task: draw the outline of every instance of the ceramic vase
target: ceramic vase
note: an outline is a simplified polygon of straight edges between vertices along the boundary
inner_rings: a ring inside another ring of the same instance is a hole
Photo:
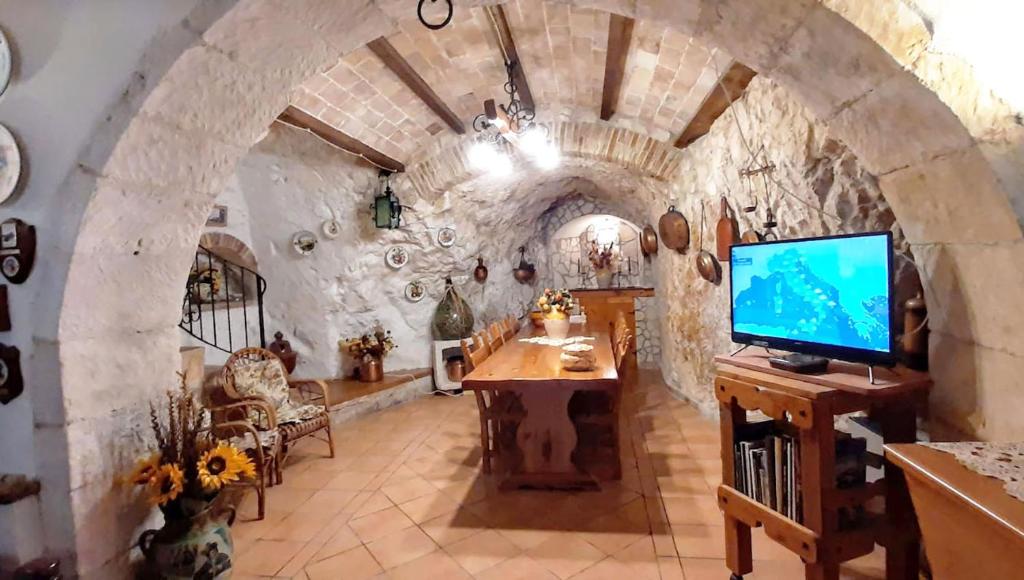
[[[377,382],[383,379],[383,366],[381,358],[367,356],[360,362],[359,371],[359,381],[368,383]]]
[[[545,330],[548,337],[553,339],[560,340],[567,338],[570,328],[570,323],[568,317],[564,318],[544,318],[544,324]]]
[[[611,269],[607,268],[595,269],[595,277],[598,288],[605,289],[610,287],[613,279],[613,273]]]
[[[147,530],[141,534],[138,545],[146,559],[147,577],[155,577],[167,580],[220,579],[225,580],[231,577],[233,565],[233,543],[229,527],[234,519],[234,510],[230,508],[208,508],[192,517],[165,519],[165,524],[160,530]]]
[[[456,291],[450,278],[446,278],[446,286],[445,293],[435,312],[432,326],[435,338],[439,340],[457,340],[469,337],[474,325],[474,316],[469,306]]]

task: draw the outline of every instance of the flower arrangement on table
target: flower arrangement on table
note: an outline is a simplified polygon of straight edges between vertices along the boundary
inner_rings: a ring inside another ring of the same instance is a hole
[[[564,319],[568,319],[572,310],[575,306],[575,302],[570,291],[566,289],[554,290],[547,287],[537,301],[537,305],[546,319],[553,320]]]
[[[609,243],[604,246],[599,245],[596,241],[592,240],[588,252],[588,257],[591,264],[595,270],[610,270],[618,259],[614,249],[614,243]]]
[[[399,345],[394,343],[390,331],[384,331],[381,327],[356,338],[343,339],[339,341],[339,347],[355,359],[360,362],[370,359],[380,360]]]
[[[156,451],[139,461],[125,481],[143,488],[150,503],[159,507],[167,520],[181,520],[190,518],[205,510],[227,484],[255,477],[255,465],[246,454],[228,442],[215,440],[210,434],[205,411],[197,405],[181,374],[179,391],[167,391],[164,414],[150,403],[150,423],[157,445]]]

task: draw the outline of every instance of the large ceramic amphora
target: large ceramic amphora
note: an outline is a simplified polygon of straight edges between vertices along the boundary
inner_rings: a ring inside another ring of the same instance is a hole
[[[446,278],[446,285],[444,297],[438,305],[433,320],[433,329],[435,338],[439,340],[457,340],[471,336],[474,323],[474,316],[469,306],[456,291],[450,278]]]
[[[165,524],[160,530],[147,530],[141,534],[138,545],[146,558],[147,578],[159,578],[165,580],[225,580],[231,578],[233,550],[230,528],[235,516],[234,508],[219,506],[214,502],[193,517],[165,518]]]

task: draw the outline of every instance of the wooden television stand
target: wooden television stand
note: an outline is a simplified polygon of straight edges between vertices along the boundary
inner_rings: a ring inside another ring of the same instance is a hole
[[[726,562],[735,580],[752,571],[751,527],[764,527],[767,536],[803,558],[807,580],[839,580],[839,564],[873,552],[876,542],[886,547],[887,580],[916,580],[918,576],[919,538],[909,497],[899,471],[887,467],[885,478],[863,486],[847,489],[836,488],[834,417],[863,410],[880,425],[885,443],[914,442],[917,412],[925,405],[931,382],[927,374],[901,369],[876,371],[874,385],[869,382],[865,366],[832,361],[826,374],[802,375],[769,367],[768,355],[716,356],[717,369],[714,386],[720,409],[723,481],[718,490],[718,502],[725,519]],[[792,431],[799,442],[799,494],[802,504],[802,522],[796,521],[738,491],[734,449],[737,426],[747,423],[747,411],[759,410],[783,428]],[[885,517],[870,517],[853,529],[839,529],[839,509],[854,509],[879,496],[885,496]]]

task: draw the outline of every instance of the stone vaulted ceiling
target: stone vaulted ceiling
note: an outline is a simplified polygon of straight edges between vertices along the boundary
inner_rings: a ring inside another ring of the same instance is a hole
[[[616,111],[608,122],[600,120],[610,15],[602,10],[538,0],[512,0],[503,6],[536,106],[539,122],[607,123],[670,144],[679,137],[731,61],[730,56],[656,23],[642,20],[635,22]],[[294,94],[292,104],[369,146],[404,163],[417,163],[458,140],[459,136],[423,103],[366,45],[345,55],[334,68],[307,81]],[[465,125],[467,134],[473,134],[472,120],[482,109],[482,101],[491,97],[503,103],[506,76],[501,49],[487,10],[458,3],[452,23],[440,31],[430,31],[413,18],[402,22],[386,39]]]

